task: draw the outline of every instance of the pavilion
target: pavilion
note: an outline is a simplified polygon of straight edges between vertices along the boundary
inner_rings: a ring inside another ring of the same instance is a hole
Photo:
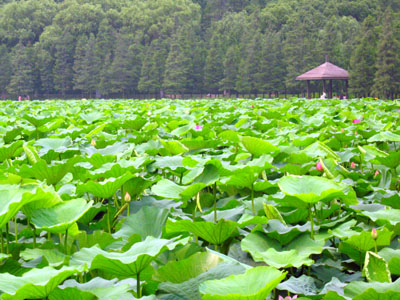
[[[323,86],[323,92],[326,93],[326,80],[329,80],[328,91],[328,98],[332,98],[332,80],[341,80],[345,81],[345,88],[346,98],[348,98],[348,84],[349,76],[348,71],[337,66],[333,64],[328,61],[328,56],[326,56],[326,61],[321,65],[297,77],[296,76],[296,80],[303,80],[307,81],[307,98],[309,99],[311,98],[310,83],[311,80],[322,80]]]

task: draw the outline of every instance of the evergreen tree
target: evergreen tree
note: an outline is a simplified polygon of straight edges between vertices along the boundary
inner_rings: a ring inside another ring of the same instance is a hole
[[[235,90],[236,90],[236,83],[238,74],[240,58],[240,50],[238,46],[234,45],[229,47],[225,57],[223,65],[224,65],[224,77],[221,81],[220,85],[222,90],[223,90],[230,94],[231,93]]]
[[[88,93],[91,98],[93,92],[97,91],[99,85],[101,65],[100,64],[100,57],[96,55],[96,47],[95,38],[92,33],[89,39],[84,35],[78,41],[75,53],[74,66],[74,88],[82,91]]]
[[[151,44],[144,52],[144,57],[142,66],[141,70],[141,74],[139,82],[138,87],[141,92],[148,92],[153,93],[160,92],[162,87],[163,78],[165,67],[165,62],[167,58],[168,54],[165,44],[165,42],[160,39],[155,39]]]
[[[73,72],[74,70],[74,76],[73,80],[74,84],[74,89],[85,91],[86,79],[85,69],[86,67],[85,62],[86,46],[87,48],[88,39],[86,35],[82,35],[78,40],[76,45],[74,59]]]
[[[191,61],[185,48],[186,44],[185,38],[186,30],[180,30],[174,37],[172,40],[167,60],[166,59],[164,78],[163,82],[163,86],[167,93],[180,93],[182,94],[186,92],[191,84],[189,77],[189,74],[191,65]]]
[[[68,32],[64,32],[62,36],[57,40],[54,70],[54,85],[56,90],[60,91],[63,96],[69,91],[71,91],[73,87],[73,67],[74,39],[72,35]]]
[[[394,94],[399,92],[400,76],[400,47],[399,34],[396,29],[397,29],[394,22],[395,18],[392,10],[389,8],[384,11],[382,31],[379,37],[379,42],[377,48],[378,49],[376,63],[377,72],[375,73],[374,84],[372,88],[374,96],[385,98],[389,98],[394,96]]]
[[[6,91],[6,89],[10,81],[12,66],[10,60],[10,54],[6,46],[4,45],[0,45],[0,71],[1,69],[0,76],[0,91],[2,95],[4,95]]]
[[[376,50],[377,52],[376,43],[377,39],[376,24],[375,17],[370,16],[364,20],[361,34],[359,39],[359,43],[356,47],[351,59],[350,76],[350,91],[359,97],[364,96],[370,96],[376,70]]]
[[[256,78],[259,78],[259,61],[261,56],[261,52],[260,35],[258,32],[250,31],[250,34],[245,34],[245,36],[252,37],[249,43],[242,43],[248,46],[243,49],[245,54],[239,66],[238,79],[237,78],[236,88],[239,92],[246,93],[254,93],[261,89],[261,82]]]
[[[264,36],[261,47],[261,53],[260,70],[257,76],[257,81],[260,82],[261,87],[260,91],[265,92],[273,93],[277,91],[281,91],[285,89],[285,84],[284,80],[286,67],[283,62],[282,47],[281,34],[272,32],[271,33],[267,32]]]
[[[24,46],[22,43],[18,43],[14,50],[11,58],[11,62],[13,73],[9,84],[7,90],[10,94],[17,95],[26,95],[34,93],[35,86],[34,69],[32,53],[29,48]]]
[[[132,38],[127,34],[119,33],[117,36],[116,46],[112,63],[110,67],[110,77],[112,78],[111,85],[111,91],[114,93],[123,93],[123,95],[136,92],[138,85],[141,67],[141,53],[140,46],[132,41]]]
[[[223,77],[223,61],[222,46],[217,35],[213,35],[208,46],[208,50],[205,64],[204,77],[205,84],[205,88],[212,92],[216,92],[220,89],[219,84]]]
[[[37,45],[37,66],[40,78],[40,82],[41,92],[47,94],[54,92],[53,67],[54,69],[54,60],[50,53],[41,47],[40,43],[35,45]]]

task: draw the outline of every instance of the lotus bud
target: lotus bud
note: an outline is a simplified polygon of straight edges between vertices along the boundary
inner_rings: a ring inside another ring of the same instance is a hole
[[[254,105],[252,104],[249,106],[252,108],[254,108]]]
[[[96,142],[93,138],[91,141],[91,145],[94,147],[96,147]]]
[[[375,179],[379,174],[379,171],[377,170],[376,169],[374,176]]]
[[[319,171],[323,171],[323,167],[320,161],[319,160],[316,164],[316,169]]]
[[[353,161],[351,164],[351,168],[354,169],[355,169],[356,165]]]
[[[374,227],[371,232],[371,236],[373,240],[376,240],[378,236],[378,235],[377,231]]]
[[[344,127],[343,129],[342,127],[341,132],[344,133],[345,131]]]
[[[127,203],[131,202],[131,197],[129,193],[127,192],[126,191],[124,199],[126,203],[127,201]]]
[[[201,131],[203,128],[203,126],[201,125],[196,125],[195,128],[196,131]]]
[[[352,124],[356,124],[361,122],[362,121],[358,119],[354,119],[352,122],[354,123]]]
[[[357,131],[355,131],[355,135],[357,135]]]

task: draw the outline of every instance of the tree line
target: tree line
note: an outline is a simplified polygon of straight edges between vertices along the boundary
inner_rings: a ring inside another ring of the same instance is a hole
[[[0,0],[0,90],[3,95],[31,95],[56,94],[61,96],[74,93],[79,93],[92,97],[115,95],[126,97],[140,93],[165,94],[236,92],[244,93],[273,92],[298,93],[305,90],[304,83],[295,81],[296,76],[322,63],[326,54],[330,56],[330,61],[350,71],[350,91],[356,96],[392,97],[400,92],[400,2],[396,0],[172,0],[40,0],[24,0],[14,1]],[[319,82],[314,82],[312,89],[319,90]]]

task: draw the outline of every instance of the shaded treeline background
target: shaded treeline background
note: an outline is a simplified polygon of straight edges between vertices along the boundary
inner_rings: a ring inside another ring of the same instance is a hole
[[[396,0],[173,0],[24,0],[14,1],[0,0],[0,91],[5,95],[30,95],[57,94],[61,96],[74,93],[95,97],[114,95],[127,97],[140,93],[166,94],[235,92],[246,93],[285,91],[290,94],[304,91],[305,84],[294,80],[297,75],[324,62],[324,55],[329,53],[331,62],[349,70],[351,74],[350,88],[355,96],[375,95],[387,98],[400,92],[400,1]],[[313,83],[313,90],[320,90],[319,83]]]

